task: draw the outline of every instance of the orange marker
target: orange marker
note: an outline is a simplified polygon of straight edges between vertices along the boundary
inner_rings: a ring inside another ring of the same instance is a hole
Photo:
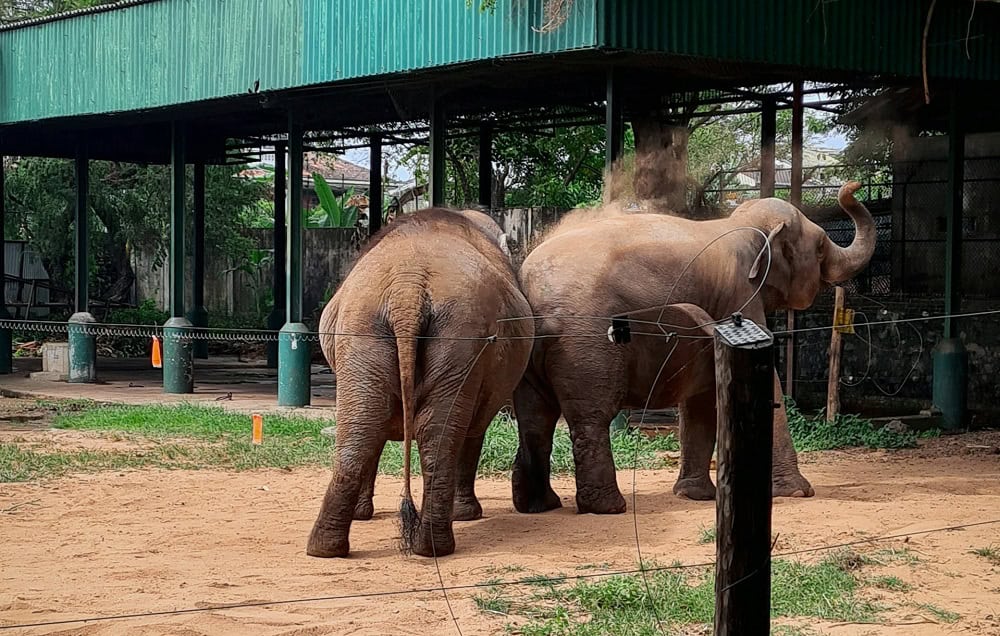
[[[160,343],[159,338],[153,335],[152,340],[153,340],[152,347],[152,366],[157,369],[162,368],[162,361]]]
[[[252,443],[259,446],[262,442],[263,426],[263,420],[262,415],[258,413],[254,413],[252,416]]]

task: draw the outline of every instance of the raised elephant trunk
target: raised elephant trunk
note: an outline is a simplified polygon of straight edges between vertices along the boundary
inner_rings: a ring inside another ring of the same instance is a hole
[[[854,198],[854,194],[862,185],[857,182],[852,181],[843,185],[838,194],[838,202],[844,211],[853,219],[855,226],[855,237],[850,245],[842,248],[827,237],[825,244],[822,266],[822,277],[825,282],[836,283],[851,279],[867,266],[874,252],[876,239],[876,230],[873,218],[865,206]]]

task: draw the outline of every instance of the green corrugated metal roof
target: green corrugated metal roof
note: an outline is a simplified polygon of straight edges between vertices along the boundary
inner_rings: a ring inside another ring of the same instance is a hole
[[[461,0],[157,0],[0,30],[0,124],[93,114],[133,111],[243,95],[258,81],[261,92],[324,84],[514,57],[570,56],[572,51],[609,49],[661,53],[689,60],[716,60],[805,69],[806,79],[816,79],[815,72],[838,71],[918,77],[920,72],[920,37],[929,0],[771,0],[574,0],[568,20],[552,33],[539,33],[535,28],[543,22],[540,0],[499,0],[495,14],[482,14]],[[1000,5],[979,2],[967,41],[965,37],[972,2],[945,0],[938,2],[927,49],[931,76],[1000,81]]]

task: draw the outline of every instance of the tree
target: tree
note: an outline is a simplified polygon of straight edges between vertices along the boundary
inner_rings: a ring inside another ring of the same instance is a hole
[[[4,24],[37,17],[51,15],[108,3],[115,0],[0,0],[0,24]]]
[[[91,226],[90,275],[93,293],[97,297],[121,301],[127,298],[136,277],[131,264],[134,251],[156,254],[161,262],[166,253],[169,226],[170,174],[166,166],[143,166],[119,162],[91,161],[89,214]],[[73,224],[75,205],[75,184],[72,162],[58,159],[25,158],[11,164],[7,172],[6,190],[8,218],[8,236],[27,240],[40,254],[54,283],[69,288],[73,281],[73,233],[66,230]],[[237,177],[240,166],[211,166],[206,169],[206,242],[225,255],[236,256],[250,249],[250,241],[239,231],[257,225],[260,214],[259,201],[267,195],[266,183]],[[188,170],[188,210],[192,205],[192,172]]]

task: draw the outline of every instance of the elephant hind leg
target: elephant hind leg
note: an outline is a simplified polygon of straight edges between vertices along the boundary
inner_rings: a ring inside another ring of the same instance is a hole
[[[512,473],[513,502],[516,510],[522,513],[539,513],[561,507],[561,500],[551,486],[551,456],[554,432],[560,413],[557,400],[550,392],[541,390],[524,377],[514,391],[514,404],[518,430],[519,442]]]
[[[385,443],[380,420],[358,422],[341,416],[339,409],[335,448],[334,473],[323,500],[320,512],[315,522],[307,544],[307,555],[317,557],[346,557],[350,552],[349,537],[350,525],[356,514],[362,487],[367,485],[365,480],[373,481],[381,450]]]
[[[716,495],[716,488],[709,476],[711,457],[715,446],[717,421],[715,392],[712,390],[689,398],[680,404],[680,426],[681,466],[679,478],[673,489],[674,494],[686,498],[696,500],[713,500]]]
[[[359,495],[359,499],[356,505],[353,518],[358,521],[366,521],[371,519],[374,514],[373,495],[374,497],[374,488],[378,470],[378,463],[385,445],[385,439],[378,446],[376,460],[369,463],[363,476],[362,489]]]

